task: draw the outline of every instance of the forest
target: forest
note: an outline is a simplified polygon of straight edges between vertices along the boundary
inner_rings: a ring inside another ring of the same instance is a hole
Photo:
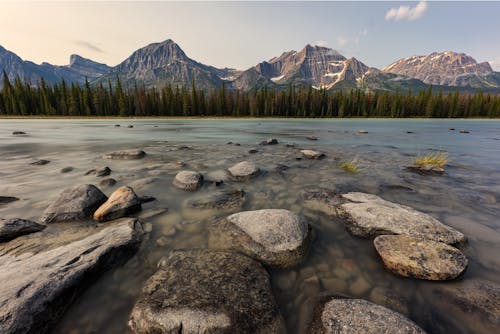
[[[120,81],[94,86],[86,82],[84,86],[62,83],[48,86],[42,79],[39,85],[35,87],[17,78],[11,82],[4,72],[0,97],[0,116],[21,116],[126,117],[160,116],[167,117],[271,117],[336,118],[363,117],[410,118],[415,117],[438,118],[500,118],[500,96],[480,92],[473,94],[462,94],[458,91],[444,93],[440,91],[433,91],[432,87],[416,92],[370,92],[354,89],[347,91],[330,92],[322,89],[318,90],[311,87],[295,87],[291,85],[286,90],[277,90],[264,87],[248,92],[230,90],[223,84],[217,89],[206,91],[197,89],[194,81],[189,85],[182,87],[145,88],[140,86],[124,87]]]

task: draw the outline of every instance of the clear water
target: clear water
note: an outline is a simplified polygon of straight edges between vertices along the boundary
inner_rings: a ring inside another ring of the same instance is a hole
[[[273,288],[290,333],[305,333],[315,297],[318,293],[335,292],[383,303],[407,315],[430,333],[493,333],[494,329],[481,325],[473,314],[456,314],[444,302],[435,300],[431,291],[444,284],[457,286],[470,278],[481,278],[500,285],[500,121],[488,120],[165,120],[150,119],[130,120],[72,120],[0,120],[0,195],[20,197],[20,201],[0,206],[0,216],[38,219],[45,208],[66,187],[83,183],[98,183],[100,179],[84,173],[91,168],[109,166],[113,171],[111,176],[118,181],[116,186],[102,189],[108,195],[120,185],[131,185],[139,195],[152,195],[158,200],[144,205],[142,217],[158,209],[159,214],[143,219],[152,225],[152,232],[146,236],[138,253],[123,266],[106,273],[71,306],[54,333],[126,333],[128,316],[143,283],[155,270],[158,261],[168,250],[207,247],[206,226],[216,217],[230,213],[217,211],[194,212],[185,209],[183,203],[193,194],[174,189],[171,182],[178,169],[168,162],[184,161],[187,169],[206,173],[227,168],[241,160],[252,160],[267,173],[247,183],[229,183],[222,186],[227,189],[243,189],[249,194],[243,210],[267,208],[286,208],[305,216],[317,233],[309,258],[302,264],[290,270],[270,270]],[[388,200],[407,205],[432,215],[469,236],[469,244],[463,249],[469,260],[469,268],[459,282],[439,283],[400,278],[385,270],[370,241],[353,237],[347,233],[338,219],[303,208],[297,196],[300,190],[319,186],[346,191],[356,190],[376,194]],[[421,176],[404,171],[404,166],[412,163],[415,156],[433,150],[447,151],[451,160],[444,177]],[[301,148],[312,148],[325,152],[326,158],[319,161],[297,160],[299,148],[288,148],[283,145],[258,147],[259,154],[248,154],[248,150],[271,136],[284,143],[294,143]],[[103,160],[101,155],[113,149],[143,148],[148,154],[145,159],[134,161]],[[359,174],[350,174],[336,167],[340,160],[356,160],[360,167]],[[36,159],[46,159],[52,162],[43,166],[29,165]],[[386,303],[379,296],[391,294],[397,302]],[[280,173],[274,169],[279,164],[288,165],[289,169]],[[69,165],[76,169],[64,175],[59,171]],[[212,192],[216,186],[206,185],[199,192]],[[21,137],[11,135],[17,129],[29,134]],[[367,130],[369,134],[356,134],[359,129]],[[470,130],[470,134],[459,134],[460,129]],[[311,135],[318,137],[318,141],[306,140]],[[242,146],[228,145],[229,140]]]

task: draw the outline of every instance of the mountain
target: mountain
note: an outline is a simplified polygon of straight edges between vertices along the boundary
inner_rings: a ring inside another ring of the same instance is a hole
[[[426,56],[414,56],[401,59],[381,70],[386,73],[391,73],[421,80],[425,83],[432,85],[455,86],[481,88],[495,88],[500,87],[499,73],[495,73],[487,62],[479,63],[473,58],[463,53],[458,53],[450,51],[439,53],[432,53]]]
[[[0,71],[5,71],[12,82],[17,76],[25,81],[29,82],[36,87],[42,78],[49,84],[60,83],[63,79],[68,83],[84,84],[86,77],[90,81],[102,76],[106,72],[110,70],[109,66],[95,62],[77,55],[71,55],[69,65],[62,66],[52,65],[48,63],[43,63],[39,65],[29,61],[24,61],[14,53],[0,46]]]

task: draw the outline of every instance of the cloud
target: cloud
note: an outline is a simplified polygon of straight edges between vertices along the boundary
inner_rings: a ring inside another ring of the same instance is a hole
[[[324,40],[319,40],[314,42],[313,41],[313,45],[319,46],[322,47],[326,47],[328,44],[328,42]]]
[[[500,57],[496,57],[498,58],[489,61],[489,63],[495,72],[496,71],[500,71]]]
[[[398,8],[392,8],[386,13],[385,20],[395,20],[393,21],[407,20],[412,21],[421,18],[427,9],[427,5],[426,1],[421,1],[413,7],[407,6],[401,6]]]
[[[81,40],[77,40],[79,41],[75,41],[75,45],[76,44],[89,50],[100,53],[104,53],[104,52],[101,48],[94,44],[90,42]]]

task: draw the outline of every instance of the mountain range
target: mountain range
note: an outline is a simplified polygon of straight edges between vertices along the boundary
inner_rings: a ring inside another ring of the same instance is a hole
[[[167,84],[174,86],[189,86],[194,82],[197,88],[208,89],[221,86],[223,82],[227,88],[248,91],[264,86],[280,89],[291,85],[311,86],[316,89],[336,90],[358,88],[368,90],[386,91],[423,89],[433,85],[445,91],[460,90],[470,91],[481,90],[500,93],[500,72],[494,72],[488,62],[477,63],[475,59],[465,54],[448,51],[424,56],[415,56],[401,59],[380,70],[369,66],[355,58],[347,58],[336,51],[326,47],[307,45],[299,51],[287,51],[278,56],[242,71],[229,68],[218,68],[200,63],[188,57],[178,44],[169,39],[163,42],[150,44],[135,51],[132,55],[113,68],[76,55],[71,55],[69,65],[59,66],[43,63],[39,65],[25,60],[0,46],[0,71],[5,71],[11,81],[18,77],[29,82],[34,86],[39,84],[42,78],[47,84],[56,84],[64,79],[67,83],[84,84],[87,79],[91,85],[114,83],[119,79],[123,86],[128,87],[135,85],[150,87],[162,87]]]

